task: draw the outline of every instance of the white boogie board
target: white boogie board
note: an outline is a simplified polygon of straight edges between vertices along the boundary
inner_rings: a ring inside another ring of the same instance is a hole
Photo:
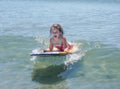
[[[43,56],[47,55],[45,56],[50,55],[48,56],[52,55],[57,56],[57,55],[62,56],[69,54],[65,52],[44,52],[42,53],[31,53],[31,56]]]
[[[33,50],[31,54],[31,56],[53,56],[51,55],[56,56],[64,56],[68,54],[67,52],[40,52],[37,50]]]

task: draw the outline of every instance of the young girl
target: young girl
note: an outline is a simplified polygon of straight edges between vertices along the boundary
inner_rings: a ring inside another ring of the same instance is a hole
[[[68,44],[66,39],[63,35],[64,33],[62,28],[60,24],[53,24],[50,29],[50,34],[51,38],[50,36],[50,42],[49,49],[48,50],[44,50],[44,52],[48,51],[46,52],[51,51],[60,51],[71,52],[71,50],[73,46],[69,44]]]

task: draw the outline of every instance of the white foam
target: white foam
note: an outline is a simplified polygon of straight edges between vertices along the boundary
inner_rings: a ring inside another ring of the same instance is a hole
[[[66,60],[65,62],[64,60],[65,65],[74,64],[74,62],[78,62],[76,61],[81,60],[82,57],[85,56],[86,52],[82,51],[81,48],[82,43],[71,43],[74,45],[73,48],[73,54],[67,55]]]
[[[36,58],[37,60],[36,56],[32,56],[32,58],[30,59],[35,65],[36,62]]]
[[[67,55],[66,60],[64,63],[65,63],[65,65],[73,64],[79,60],[81,60],[82,57],[85,56],[85,52],[80,52],[82,53],[78,53]]]

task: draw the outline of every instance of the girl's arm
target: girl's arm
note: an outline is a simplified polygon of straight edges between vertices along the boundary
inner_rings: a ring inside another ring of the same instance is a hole
[[[65,37],[64,36],[62,40],[63,44],[63,49],[64,51],[67,47],[67,42]]]
[[[68,44],[66,38],[64,36],[63,41],[63,49],[65,52],[72,53],[72,51],[73,45]]]
[[[51,37],[50,40],[49,51],[53,51],[53,45]]]

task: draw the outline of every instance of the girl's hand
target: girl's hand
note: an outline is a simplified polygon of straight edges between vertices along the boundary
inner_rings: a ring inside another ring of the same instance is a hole
[[[65,48],[64,51],[67,52],[70,50],[67,48]]]
[[[39,53],[43,53],[45,51],[43,50],[38,50]]]

